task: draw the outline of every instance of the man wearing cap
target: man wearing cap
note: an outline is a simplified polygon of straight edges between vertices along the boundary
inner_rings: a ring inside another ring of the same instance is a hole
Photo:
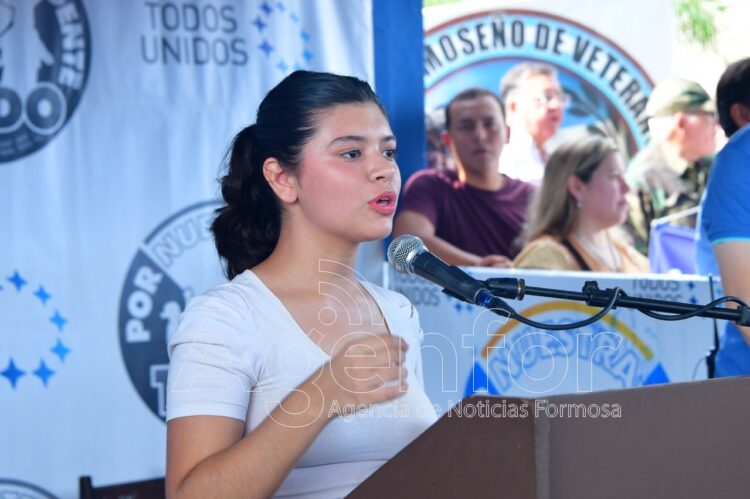
[[[634,157],[627,169],[627,179],[632,189],[629,199],[631,206],[627,227],[633,238],[636,249],[647,254],[650,225],[654,219],[681,212],[698,205],[706,183],[716,145],[716,130],[715,105],[707,93],[697,82],[681,79],[671,79],[660,83],[655,87],[645,108],[649,118],[650,141],[647,146]],[[695,226],[695,215],[675,220],[676,224]]]

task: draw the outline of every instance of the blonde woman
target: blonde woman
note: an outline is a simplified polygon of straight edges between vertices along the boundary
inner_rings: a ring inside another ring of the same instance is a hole
[[[622,224],[626,219],[628,207],[626,196],[629,188],[624,179],[624,168],[622,156],[611,140],[593,135],[560,145],[550,157],[547,163],[541,187],[537,192],[530,208],[530,219],[524,234],[525,247],[514,261],[513,267],[558,270],[584,270],[589,271],[635,273],[649,271],[647,259],[615,234],[612,229]]]

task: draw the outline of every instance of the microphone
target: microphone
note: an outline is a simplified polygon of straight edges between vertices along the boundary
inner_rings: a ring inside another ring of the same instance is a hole
[[[439,258],[428,251],[422,240],[416,236],[407,234],[398,237],[390,243],[387,253],[388,262],[399,273],[419,276],[442,287],[446,293],[469,303],[488,308],[505,308],[504,303],[490,292],[482,282],[474,278],[456,266],[447,264]]]

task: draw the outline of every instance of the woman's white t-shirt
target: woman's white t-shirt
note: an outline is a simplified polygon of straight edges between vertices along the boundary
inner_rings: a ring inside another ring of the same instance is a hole
[[[287,395],[331,358],[301,329],[281,302],[252,271],[248,271],[190,301],[169,341],[170,364],[168,377],[167,420],[186,416],[205,415],[225,416],[245,421],[245,432],[249,433],[260,424]],[[343,497],[434,422],[436,418],[435,411],[424,391],[422,376],[420,347],[422,335],[417,312],[405,297],[397,293],[362,282],[379,307],[392,334],[402,336],[409,345],[404,365],[409,373],[409,391],[394,400],[372,406],[367,410],[335,418],[327,425],[287,477],[277,492],[277,497]],[[379,314],[367,317],[369,311],[362,311],[361,317],[348,317],[355,324],[366,324]],[[333,407],[334,412],[343,413],[351,408]]]

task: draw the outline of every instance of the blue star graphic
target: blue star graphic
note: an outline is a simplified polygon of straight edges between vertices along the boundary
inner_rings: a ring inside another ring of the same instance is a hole
[[[50,350],[60,358],[61,362],[65,362],[66,356],[72,351],[62,343],[60,339],[58,339],[56,345]]]
[[[267,24],[259,17],[261,16],[257,16],[255,20],[251,23],[258,29],[261,34],[263,31],[267,26]]]
[[[695,297],[696,296],[692,296],[689,301],[690,301],[691,304],[697,304],[698,301],[697,300]]]
[[[454,306],[457,312],[461,312],[462,308],[463,308],[461,303],[460,302],[456,302],[456,304]]]
[[[273,10],[269,5],[268,3],[264,1],[261,5],[260,7],[267,16],[271,14],[273,11]]]
[[[18,369],[14,363],[13,359],[11,357],[8,367],[4,371],[0,372],[0,376],[1,375],[7,378],[10,382],[13,388],[15,389],[17,384],[17,380],[22,376],[26,374],[25,371]]]
[[[13,284],[16,288],[17,291],[20,292],[21,288],[28,283],[27,282],[27,281],[22,278],[18,272],[19,271],[15,271],[14,275],[6,279]]]
[[[313,54],[308,50],[306,49],[302,54],[304,59],[309,63],[310,63],[313,58]]]
[[[301,30],[300,35],[305,42],[309,41],[311,37],[307,32]]]
[[[58,310],[55,310],[54,314],[49,320],[55,324],[57,326],[58,330],[62,332],[64,328],[68,321],[67,319],[66,319],[60,314]]]
[[[277,64],[277,68],[283,73],[285,73],[288,71],[288,67],[286,63],[282,60]]]
[[[37,291],[34,292],[34,295],[38,297],[44,306],[51,297],[51,295],[40,285]]]
[[[284,12],[285,11],[285,7],[283,3],[281,2],[277,2],[276,6],[277,8],[280,12]]]
[[[43,359],[41,359],[39,367],[32,373],[36,376],[40,378],[45,386],[45,388],[48,384],[48,379],[56,373],[49,369],[46,365]]]
[[[296,13],[292,13],[290,16],[290,17],[294,23],[298,23],[299,22],[299,18],[297,14]]]
[[[257,48],[259,48],[267,55],[265,56],[269,56],[272,51],[274,50],[273,46],[271,46],[267,40],[264,40],[262,44]]]
[[[692,290],[693,288],[694,290],[695,284],[692,282],[688,282],[688,285],[687,283],[688,288]]]

